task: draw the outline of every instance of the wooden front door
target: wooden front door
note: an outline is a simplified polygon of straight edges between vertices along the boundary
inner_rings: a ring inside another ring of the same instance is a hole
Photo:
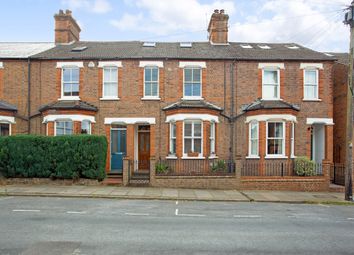
[[[150,132],[138,132],[138,170],[149,170],[150,168]]]

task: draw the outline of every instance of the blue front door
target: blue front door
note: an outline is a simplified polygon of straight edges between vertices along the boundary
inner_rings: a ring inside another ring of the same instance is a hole
[[[111,132],[111,172],[122,173],[123,167],[123,158],[126,154],[126,129],[112,129]]]

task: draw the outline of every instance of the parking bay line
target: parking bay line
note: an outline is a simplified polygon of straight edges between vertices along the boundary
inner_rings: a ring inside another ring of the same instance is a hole
[[[86,214],[86,212],[84,211],[68,211],[65,213],[72,214]]]
[[[32,209],[15,209],[11,211],[15,212],[40,212],[40,210]]]
[[[262,218],[262,216],[260,215],[233,215],[234,218]]]
[[[148,216],[151,214],[145,213],[125,213],[125,215],[134,216]]]

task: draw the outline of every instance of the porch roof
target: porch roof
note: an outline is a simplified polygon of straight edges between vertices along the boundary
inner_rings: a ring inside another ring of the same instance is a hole
[[[46,105],[40,107],[39,110],[41,112],[48,110],[71,110],[69,109],[78,110],[82,110],[98,112],[98,108],[95,106],[83,101],[81,101],[75,100],[77,101],[70,100],[66,101],[62,100],[64,101],[59,101],[50,103]]]
[[[297,105],[292,104],[281,100],[265,100],[257,99],[256,101],[248,105],[244,105],[243,110],[246,112],[264,109],[289,109],[297,111],[301,110],[299,109],[301,108]]]
[[[222,111],[222,108],[215,105],[211,103],[204,100],[181,100],[181,101],[174,103],[163,108],[163,110],[181,109],[184,108],[196,108],[209,109],[218,111]]]
[[[17,112],[17,107],[4,101],[0,100],[0,110],[10,111],[15,112]]]

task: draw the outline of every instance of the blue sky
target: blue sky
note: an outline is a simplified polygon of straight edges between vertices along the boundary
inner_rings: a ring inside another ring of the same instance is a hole
[[[328,51],[346,51],[349,43],[349,28],[343,25],[343,9],[351,0],[221,0],[81,0],[2,0],[2,5],[0,19],[0,41],[14,42],[19,41],[53,41],[54,35],[54,20],[53,15],[60,9],[71,9],[75,18],[82,28],[81,40],[99,41],[139,40],[146,41],[205,41],[207,37],[206,27],[213,9],[224,9],[230,15],[229,26],[229,41],[250,42],[295,42],[317,50]]]

